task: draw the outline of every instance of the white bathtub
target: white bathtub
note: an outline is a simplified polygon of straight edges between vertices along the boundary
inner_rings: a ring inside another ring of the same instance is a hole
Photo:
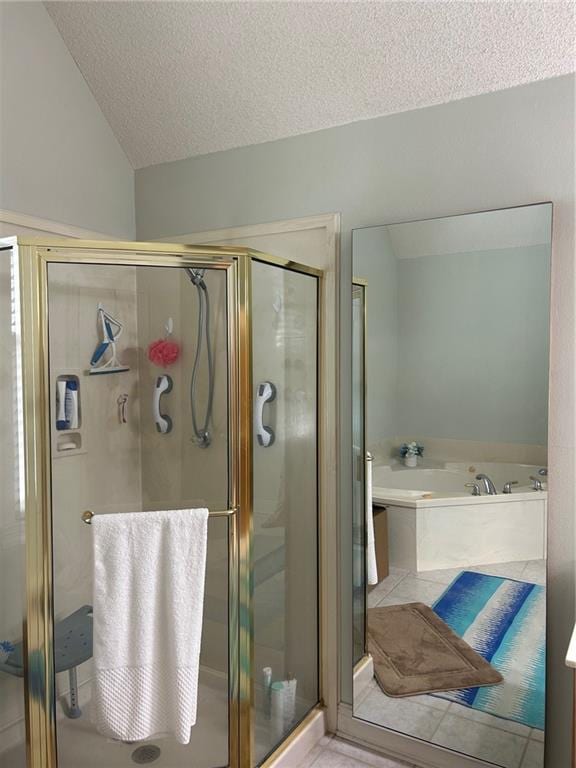
[[[462,567],[492,563],[541,559],[546,555],[546,529],[547,491],[534,491],[531,487],[530,475],[538,476],[538,466],[507,463],[465,462],[431,463],[427,466],[409,468],[396,464],[373,466],[373,502],[378,506],[385,506],[388,511],[390,562],[392,566],[418,571]],[[499,492],[496,496],[472,496],[465,484],[474,481],[478,473],[488,474]],[[511,495],[501,493],[505,482],[518,480]]]

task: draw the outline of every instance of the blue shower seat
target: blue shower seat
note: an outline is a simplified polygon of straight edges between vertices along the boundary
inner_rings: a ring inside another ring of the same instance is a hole
[[[78,703],[77,666],[91,658],[93,650],[93,633],[92,606],[85,605],[61,620],[56,622],[54,628],[54,664],[56,673],[65,671],[69,671],[70,695],[70,701],[65,714],[70,718],[79,718],[82,713]],[[13,650],[4,662],[0,661],[0,671],[19,677],[24,677],[23,644],[21,640],[15,645]]]

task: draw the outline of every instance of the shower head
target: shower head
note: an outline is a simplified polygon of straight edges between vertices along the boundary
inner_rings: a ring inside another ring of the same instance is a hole
[[[193,269],[186,266],[185,270],[189,278],[194,285],[203,288],[207,288],[204,281],[204,277],[206,270],[205,268],[199,269]]]

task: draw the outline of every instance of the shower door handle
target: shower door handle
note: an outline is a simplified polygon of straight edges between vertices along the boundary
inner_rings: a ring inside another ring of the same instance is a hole
[[[258,444],[263,447],[269,447],[274,443],[275,437],[274,431],[271,427],[264,425],[264,406],[276,399],[276,386],[269,381],[258,384],[255,409],[255,428]]]
[[[172,429],[172,421],[169,416],[161,412],[160,404],[162,395],[171,392],[173,385],[172,378],[167,375],[157,377],[154,389],[153,398],[153,415],[157,431],[162,434],[168,434]]]

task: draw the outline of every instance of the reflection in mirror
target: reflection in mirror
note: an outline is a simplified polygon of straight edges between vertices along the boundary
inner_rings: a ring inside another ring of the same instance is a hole
[[[551,203],[518,208],[354,230],[353,251],[354,651],[354,716],[501,767],[542,766],[544,749],[548,365]]]

